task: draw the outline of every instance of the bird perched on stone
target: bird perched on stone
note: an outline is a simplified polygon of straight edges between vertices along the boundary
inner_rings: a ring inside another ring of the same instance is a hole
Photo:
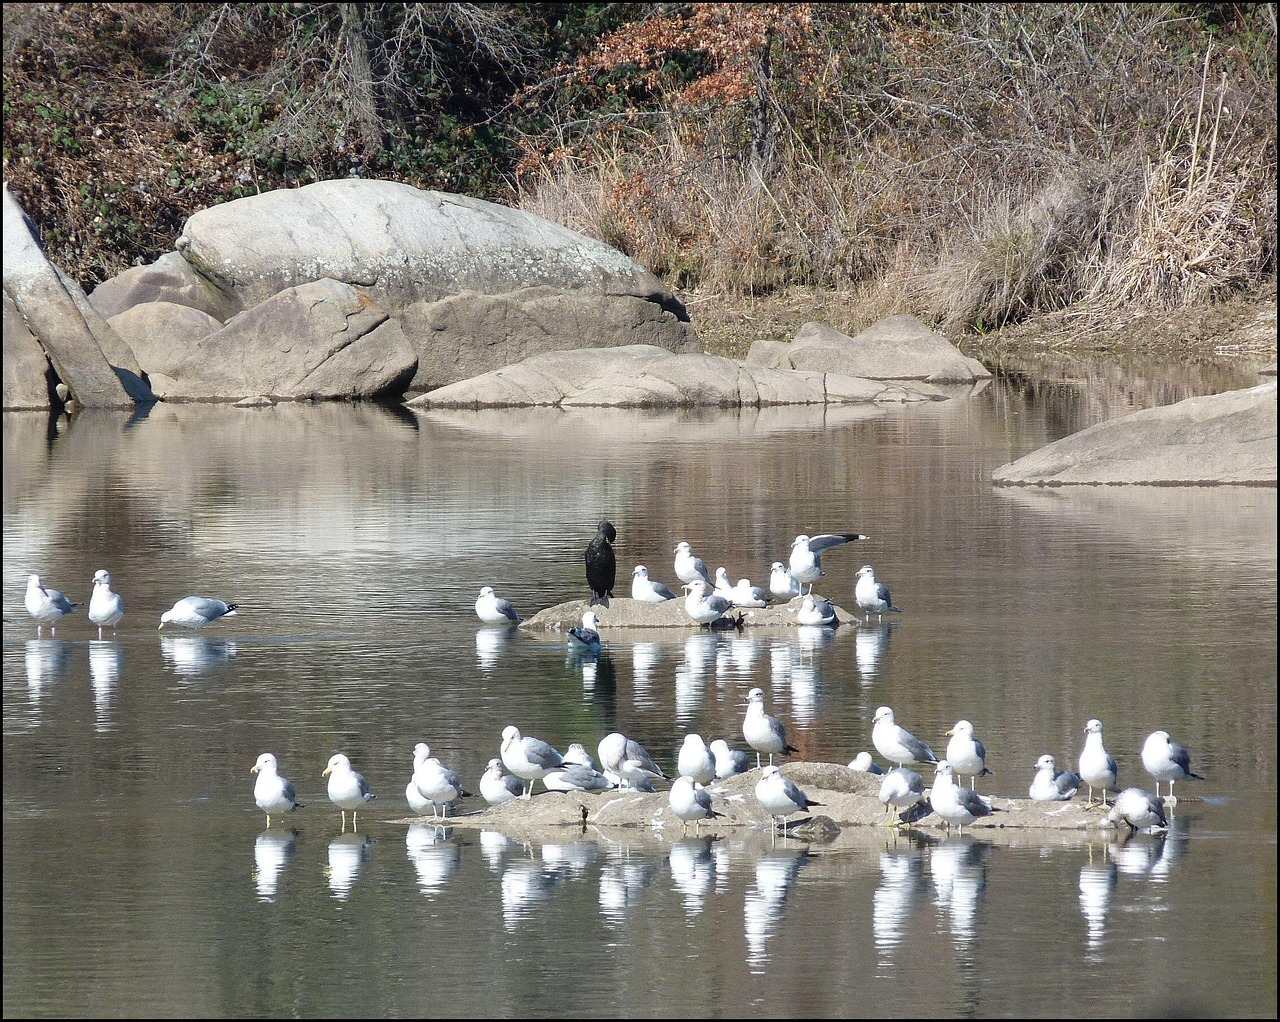
[[[969,776],[971,780],[971,788],[976,782],[976,778],[995,773],[985,766],[986,751],[982,742],[975,737],[973,724],[963,719],[945,734],[950,738],[945,757],[959,776]]]
[[[716,739],[710,743],[709,748],[715,759],[716,769],[716,779],[722,779],[746,772],[750,769],[748,755],[740,750],[731,749],[724,739]]]
[[[1159,798],[1142,789],[1133,787],[1124,790],[1117,796],[1108,816],[1108,821],[1115,825],[1124,822],[1130,827],[1130,832],[1137,830],[1145,830],[1168,829],[1168,824],[1163,804]]]
[[[711,577],[704,561],[693,553],[691,546],[687,541],[681,541],[674,550],[675,558],[673,567],[677,576],[682,582],[687,584],[699,580],[707,583],[709,591],[713,585]]]
[[[841,534],[799,535],[794,539],[789,561],[790,572],[798,582],[809,587],[806,592],[811,592],[813,583],[824,574],[820,561],[821,554],[828,549],[851,542],[870,538],[864,535],[853,533]]]
[[[1037,771],[1029,788],[1029,797],[1036,801],[1066,801],[1071,799],[1077,792],[1082,780],[1078,774],[1070,771],[1057,769],[1055,757],[1046,753],[1040,757],[1036,764]]]
[[[702,820],[724,815],[713,810],[711,795],[702,784],[687,776],[679,776],[669,791],[669,805],[674,815],[681,819],[684,830],[687,834],[687,822],[696,821],[695,830],[699,828]]]
[[[1107,805],[1106,792],[1116,790],[1118,770],[1116,761],[1106,750],[1103,744],[1103,724],[1096,718],[1088,721],[1085,727],[1085,744],[1079,758],[1079,773],[1082,779],[1089,787],[1087,804],[1092,804],[1093,789],[1097,787],[1101,789],[1103,806]]]
[[[713,755],[700,735],[690,732],[685,737],[677,758],[677,768],[679,775],[687,777],[701,784],[709,784],[716,777],[716,763]]]
[[[647,567],[643,565],[638,565],[633,569],[632,598],[637,601],[648,603],[660,603],[676,599],[678,595],[663,584],[650,579]]]
[[[765,767],[762,776],[755,789],[756,798],[770,815],[771,829],[777,826],[777,817],[783,817],[785,826],[785,817],[795,813],[807,811],[811,807],[824,804],[810,799],[805,792],[793,782],[782,775],[779,767],[770,765]]]
[[[599,524],[597,533],[585,550],[585,568],[587,581],[593,595],[589,605],[593,606],[599,603],[607,607],[616,581],[616,559],[612,544],[616,539],[616,529],[610,521],[604,520]]]
[[[933,811],[950,825],[958,825],[963,833],[963,826],[996,811],[989,800],[971,789],[958,786],[955,782],[955,770],[945,758],[935,765],[935,777],[930,796]]]

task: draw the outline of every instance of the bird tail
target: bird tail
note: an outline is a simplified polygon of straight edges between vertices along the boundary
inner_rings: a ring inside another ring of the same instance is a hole
[[[1188,772],[1188,779],[1205,780],[1203,776]]]
[[[891,613],[903,613],[902,608],[895,606],[890,605],[884,612]]]
[[[800,752],[797,748],[793,747],[789,744],[785,744],[783,751],[783,754],[794,754]]]

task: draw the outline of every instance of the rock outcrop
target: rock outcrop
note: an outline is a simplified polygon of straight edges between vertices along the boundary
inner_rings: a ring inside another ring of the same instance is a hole
[[[1095,425],[1053,443],[1014,462],[996,469],[992,478],[995,485],[1037,485],[1044,486],[1126,484],[1173,485],[1277,485],[1277,384],[1273,381],[1245,390],[1188,399],[1169,406],[1148,409]]]

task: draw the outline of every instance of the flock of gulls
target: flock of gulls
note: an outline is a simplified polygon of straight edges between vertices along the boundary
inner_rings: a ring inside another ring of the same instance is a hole
[[[530,797],[538,780],[550,791],[633,790],[655,792],[654,781],[670,781],[669,807],[685,828],[716,816],[709,784],[753,769],[761,771],[754,795],[770,817],[772,829],[787,826],[787,818],[820,806],[773,763],[773,756],[795,754],[782,721],[766,712],[764,690],[753,687],[745,700],[742,733],[756,760],[719,738],[708,745],[699,734],[686,734],[677,759],[677,776],[671,780],[642,745],[616,731],[598,742],[598,763],[579,742],[564,752],[509,725],[479,782],[480,796],[492,806]],[[958,829],[1001,810],[976,790],[978,779],[993,773],[986,765],[986,750],[970,721],[960,720],[947,734],[946,758],[939,759],[928,744],[897,723],[892,708],[881,705],[874,714],[871,741],[890,769],[878,767],[869,752],[860,752],[848,765],[851,770],[883,776],[878,797],[895,824],[909,826],[932,813]],[[713,577],[687,541],[675,546],[673,568],[685,591],[684,608],[692,622],[711,628],[741,608],[765,607],[775,600],[802,600],[796,612],[798,624],[835,626],[835,605],[812,592],[813,584],[824,575],[820,558],[825,551],[869,537],[853,532],[795,537],[788,565],[774,561],[767,590],[743,578],[734,584],[723,567]],[[1144,768],[1156,781],[1155,795],[1137,786],[1118,791],[1118,763],[1104,748],[1102,722],[1088,720],[1077,772],[1058,769],[1055,757],[1046,753],[1038,759],[1028,797],[1037,802],[1069,801],[1086,785],[1091,806],[1096,788],[1106,809],[1108,793],[1117,792],[1107,819],[1137,831],[1168,828],[1159,782],[1169,782],[1168,803],[1174,805],[1173,786],[1177,781],[1205,779],[1191,770],[1189,751],[1161,729],[1148,736],[1140,752]],[[413,749],[413,771],[404,796],[415,814],[446,820],[451,804],[471,796],[458,773],[435,757],[425,742]],[[342,829],[377,797],[346,755],[335,752],[324,769],[329,800],[340,810]],[[616,581],[615,526],[603,520],[585,552],[586,578],[592,594],[589,606],[608,606]],[[255,762],[254,800],[268,819],[301,807],[294,785],[279,772],[276,756],[266,751]],[[188,596],[161,615],[160,624],[199,628],[236,614],[237,605],[206,597]],[[40,633],[74,611],[78,605],[31,574],[24,602]],[[88,617],[101,635],[121,622],[125,606],[105,569],[94,574]],[[902,613],[869,564],[858,570],[854,601],[863,614]],[[523,620],[514,606],[486,584],[475,604],[475,613],[485,624],[514,625]],[[632,571],[632,599],[648,604],[680,599],[639,564]],[[567,633],[570,646],[598,651],[602,643],[594,610]],[[931,767],[934,779],[930,788],[914,767]]]

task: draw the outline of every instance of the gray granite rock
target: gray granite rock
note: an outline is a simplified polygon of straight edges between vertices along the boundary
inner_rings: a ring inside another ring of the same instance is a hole
[[[190,263],[176,252],[167,252],[148,265],[131,268],[100,284],[89,296],[90,303],[108,320],[138,305],[163,302],[184,306],[203,312],[221,324],[243,309],[232,297],[217,289],[213,282],[197,273]]]

